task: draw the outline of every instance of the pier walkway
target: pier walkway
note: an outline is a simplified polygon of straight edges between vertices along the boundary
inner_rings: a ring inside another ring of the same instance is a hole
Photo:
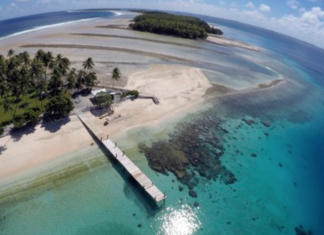
[[[106,148],[114,157],[124,168],[138,183],[154,201],[158,204],[162,202],[165,203],[166,195],[162,193],[146,175],[117,147],[117,144],[113,143],[110,139],[102,140],[102,133],[99,129],[99,133],[95,133],[98,131],[94,126],[94,124],[83,115],[77,115],[81,121],[92,133],[94,135],[98,138]]]

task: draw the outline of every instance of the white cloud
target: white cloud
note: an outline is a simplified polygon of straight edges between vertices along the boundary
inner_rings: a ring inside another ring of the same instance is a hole
[[[324,42],[324,11],[319,7],[314,7],[308,11],[301,12],[299,16],[291,15],[287,15],[276,20],[277,25],[282,29],[286,29],[286,33],[306,41],[309,41],[316,44],[316,45],[320,45],[324,48],[323,40]]]
[[[271,10],[270,6],[269,6],[265,4],[261,4],[259,8],[260,11],[265,12],[270,12]]]
[[[18,9],[17,5],[14,3],[12,3],[8,6],[11,8],[13,8]]]
[[[41,4],[48,4],[52,1],[48,0],[38,0],[38,2],[36,3]]]
[[[14,0],[17,2],[28,2],[32,0],[30,0]]]
[[[236,8],[237,6],[236,2],[233,2],[229,5],[233,8]]]
[[[287,3],[288,7],[290,7],[292,9],[299,9],[297,8],[301,5],[300,4],[297,0],[288,0]]]
[[[255,20],[264,20],[265,18],[265,17],[260,11],[256,10],[250,10],[248,11],[243,11],[243,15],[246,16],[247,16]]]
[[[252,2],[248,2],[245,6],[245,7],[253,9],[255,9],[255,7],[253,3]]]

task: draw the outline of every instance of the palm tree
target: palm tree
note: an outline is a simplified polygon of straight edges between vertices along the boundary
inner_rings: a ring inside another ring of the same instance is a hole
[[[2,80],[0,80],[0,98],[4,97],[4,96],[8,91],[8,86],[6,81]]]
[[[96,73],[95,72],[92,72],[88,73],[85,77],[85,84],[87,88],[90,88],[94,86],[97,79]]]
[[[30,56],[28,52],[26,51],[22,53],[21,52],[20,56],[22,60],[23,61],[25,66],[28,66],[30,63]]]
[[[84,61],[82,65],[84,66],[82,67],[86,70],[90,70],[89,71],[93,70],[94,66],[94,63],[91,57],[90,57]]]
[[[114,82],[119,80],[121,77],[121,73],[119,69],[119,67],[118,69],[117,67],[113,69],[112,77],[111,77],[113,80],[113,89],[114,87]]]
[[[44,74],[45,67],[44,69],[44,64],[38,59],[35,57],[32,62],[30,68],[31,73],[34,79],[34,81],[38,82],[40,78],[41,79],[43,72]]]
[[[2,101],[1,103],[3,107],[4,111],[5,112],[11,111],[10,112],[11,120],[13,119],[12,112],[13,109],[11,105],[12,104],[12,100],[8,97],[10,96],[5,95],[7,96],[4,96]]]
[[[36,89],[35,91],[38,97],[39,99],[40,97],[41,103],[41,110],[43,110],[43,102],[42,104],[43,99],[42,95],[45,93],[46,93],[47,88],[47,84],[45,79],[40,79],[36,84]]]
[[[44,70],[44,74],[46,80],[47,78],[47,69],[51,67],[53,62],[53,56],[52,52],[48,51],[46,54],[44,51],[40,50],[37,53],[38,57],[36,58],[40,57],[40,62],[41,60],[44,65],[45,69]]]
[[[8,52],[7,56],[10,58],[15,54],[15,51],[12,49],[11,48]]]
[[[46,54],[42,49],[39,49],[36,53],[35,58],[40,61],[42,61]]]
[[[85,84],[85,78],[87,74],[86,73],[84,70],[79,70],[77,77],[76,87],[78,90],[82,89]]]
[[[25,99],[24,105],[26,110],[27,105],[28,107],[27,99],[27,95],[30,88],[31,83],[31,79],[30,74],[27,67],[25,66],[24,66],[20,69],[19,74],[19,83],[20,89],[24,95]]]
[[[62,77],[62,72],[59,67],[54,67],[52,72],[50,80],[48,85],[50,92],[52,96],[58,96],[61,90],[60,88],[61,88],[63,84]]]
[[[76,86],[76,70],[73,68],[69,73],[67,76],[67,80],[66,78],[67,82],[66,87],[67,90],[71,90],[75,88]]]

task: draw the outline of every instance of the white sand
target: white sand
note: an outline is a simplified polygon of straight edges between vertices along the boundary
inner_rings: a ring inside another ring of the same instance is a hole
[[[130,76],[126,89],[136,89],[142,94],[154,95],[158,99],[160,103],[156,104],[150,99],[144,99],[128,100],[115,107],[115,115],[121,115],[121,117],[104,126],[105,119],[99,119],[92,116],[92,120],[97,126],[101,126],[103,133],[108,134],[113,138],[132,128],[146,125],[151,126],[157,125],[162,122],[173,118],[178,114],[185,112],[203,101],[206,92],[211,86],[208,80],[200,69],[186,67],[173,65],[152,65],[149,70],[136,73]]]
[[[256,51],[260,51],[260,48],[257,47],[240,41],[238,41],[231,39],[226,38],[219,36],[211,36],[207,37],[207,40],[213,43],[225,46],[237,47],[251,50]]]
[[[52,133],[44,128],[41,124],[36,126],[36,130],[32,133],[28,134],[23,134],[19,140],[15,140],[8,136],[0,138],[0,146],[6,146],[7,149],[0,156],[0,186],[30,176],[36,175],[40,172],[71,160],[67,157],[69,153],[88,147],[94,142],[79,120],[76,116],[71,116],[69,122],[61,127],[58,131]],[[45,124],[48,126],[53,126],[56,124]]]

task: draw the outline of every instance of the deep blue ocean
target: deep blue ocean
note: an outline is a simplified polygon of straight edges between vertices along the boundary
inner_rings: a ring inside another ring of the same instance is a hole
[[[74,22],[82,20],[87,20],[96,18],[100,18],[111,17],[115,15],[114,13],[107,11],[98,12],[76,11],[70,11],[68,12],[57,12],[41,14],[10,19],[0,21],[0,38],[1,38],[19,33],[51,26],[61,24],[65,24],[70,22]]]
[[[132,185],[119,175],[121,170],[107,162],[97,169],[70,182],[7,205],[0,204],[0,235],[37,234],[182,234],[232,235],[263,234],[305,234],[309,230],[316,235],[324,234],[324,94],[324,50],[296,39],[267,30],[233,21],[197,15],[205,21],[217,25],[223,30],[224,36],[247,42],[262,48],[267,59],[264,63],[274,68],[279,62],[284,65],[277,68],[279,72],[295,81],[279,89],[259,91],[252,93],[239,93],[210,101],[211,108],[202,113],[194,114],[184,121],[185,128],[175,128],[175,133],[171,138],[178,140],[192,128],[201,127],[201,133],[196,141],[200,146],[204,146],[204,141],[208,142],[207,147],[198,150],[208,155],[208,151],[214,152],[215,146],[207,141],[222,130],[222,143],[225,150],[222,159],[222,165],[234,174],[238,181],[228,186],[218,180],[213,181],[197,176],[199,183],[195,188],[199,198],[194,199],[189,197],[187,191],[178,191],[180,183],[174,175],[161,175],[150,169],[146,159],[141,152],[134,156],[135,162],[168,196],[166,206],[158,210],[152,210],[143,197],[132,190]],[[5,38],[32,30],[37,30],[54,25],[90,19],[115,17],[114,13],[106,11],[94,12],[82,12],[74,11],[41,14],[0,21],[0,38]],[[243,57],[260,59],[258,52],[250,52],[239,49],[234,51],[230,48],[222,48]],[[102,156],[100,149],[94,147],[88,154]],[[249,69],[257,75],[259,65],[257,63]],[[242,118],[254,120],[253,125],[247,125]],[[199,202],[199,207],[192,206],[194,202]],[[270,123],[270,127],[263,124],[265,120]],[[305,231],[305,233],[297,233],[296,229]],[[214,120],[221,120],[215,124]],[[221,46],[212,45],[216,48]]]

